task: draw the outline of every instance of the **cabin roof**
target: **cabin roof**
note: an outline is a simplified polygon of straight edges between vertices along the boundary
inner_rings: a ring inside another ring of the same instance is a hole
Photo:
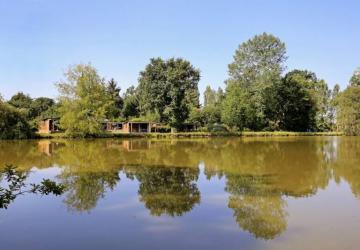
[[[48,120],[58,120],[61,118],[59,117],[48,117],[40,119],[43,121]]]

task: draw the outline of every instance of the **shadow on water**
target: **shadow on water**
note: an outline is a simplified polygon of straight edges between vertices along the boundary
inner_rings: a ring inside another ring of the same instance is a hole
[[[201,173],[199,165],[204,165],[203,174],[207,180],[225,179],[225,190],[229,195],[227,206],[232,210],[234,219],[242,230],[246,231],[261,239],[274,239],[287,229],[287,206],[286,197],[307,197],[315,195],[319,189],[325,189],[332,178],[338,182],[342,179],[347,181],[356,197],[360,198],[360,138],[341,137],[339,138],[284,138],[260,139],[228,138],[185,140],[118,140],[114,139],[78,140],[5,141],[0,143],[0,166],[10,163],[16,165],[20,170],[30,172],[33,168],[42,169],[57,166],[61,171],[53,178],[66,188],[63,201],[70,211],[89,212],[97,206],[98,201],[121,184],[121,176],[138,184],[138,200],[142,202],[152,216],[182,216],[201,203],[201,191],[197,185]]]

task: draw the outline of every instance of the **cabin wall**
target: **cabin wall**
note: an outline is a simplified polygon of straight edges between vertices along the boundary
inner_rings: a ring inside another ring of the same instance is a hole
[[[44,121],[40,121],[39,124],[38,132],[41,133],[51,133],[50,128],[49,120],[42,120]]]
[[[124,123],[123,126],[123,132],[128,133],[130,133],[130,128],[129,123]]]
[[[59,127],[55,124],[55,120],[51,119],[46,119],[48,120],[43,120],[39,122],[38,127],[38,132],[41,133],[50,134],[48,133],[58,132],[60,131]]]

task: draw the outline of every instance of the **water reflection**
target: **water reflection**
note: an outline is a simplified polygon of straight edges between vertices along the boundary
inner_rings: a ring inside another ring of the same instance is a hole
[[[309,197],[315,195],[319,189],[325,189],[333,178],[338,182],[342,179],[349,183],[355,196],[360,198],[360,139],[347,137],[323,137],[319,138],[280,138],[264,139],[228,138],[185,140],[118,140],[114,139],[78,140],[5,141],[0,143],[0,166],[10,163],[25,171],[29,171],[35,167],[42,169],[55,166],[60,168],[60,173],[53,177],[68,188],[62,199],[70,211],[91,212],[103,198],[117,186],[121,189],[120,176],[137,183],[138,200],[142,202],[152,216],[182,216],[201,203],[201,190],[198,185],[199,176],[203,174],[208,180],[217,179],[225,180],[225,191],[229,195],[227,207],[231,209],[235,220],[241,229],[251,233],[257,238],[274,239],[287,229],[287,197]],[[198,165],[204,165],[202,174]]]
[[[200,192],[197,187],[196,182],[200,171],[196,168],[164,166],[129,165],[122,168],[126,175],[130,179],[135,179],[139,181],[139,190],[138,192],[140,201],[144,203],[146,208],[149,209],[152,215],[159,216],[164,214],[172,216],[180,216],[189,211],[197,204],[200,202]]]
[[[273,179],[271,175],[257,176],[247,175],[243,176],[235,175],[229,175],[227,178],[226,191],[231,194],[229,199],[228,206],[230,208],[234,211],[234,216],[238,224],[242,229],[254,234],[256,238],[272,239],[283,232],[287,228],[286,217],[287,214],[285,210],[286,202],[282,199],[281,194],[277,188],[273,185]]]
[[[95,208],[99,199],[105,197],[105,192],[109,190],[113,190],[117,183],[120,179],[118,173],[114,171],[104,172],[80,171],[79,172],[63,171],[58,177],[63,185],[67,187],[68,191],[65,196],[66,196],[64,202],[70,210],[82,212],[83,211],[89,211],[94,208]]]

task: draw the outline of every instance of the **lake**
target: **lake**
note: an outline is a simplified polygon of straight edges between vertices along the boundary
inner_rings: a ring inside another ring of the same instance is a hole
[[[7,209],[0,209],[0,239],[1,249],[77,249],[233,249],[312,249],[316,250],[343,249],[360,249],[360,137],[281,137],[275,138],[228,138],[159,140],[133,139],[56,140],[0,141],[0,168],[4,168],[5,164],[13,164],[20,170],[28,173],[26,183],[40,183],[44,177],[65,185],[66,190],[61,196],[32,194],[20,195],[10,203]],[[7,186],[3,175],[1,186]]]

